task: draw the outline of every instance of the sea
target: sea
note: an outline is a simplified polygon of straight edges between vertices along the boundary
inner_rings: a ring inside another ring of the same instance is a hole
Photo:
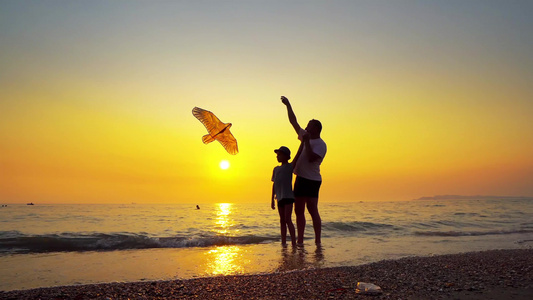
[[[5,291],[43,287],[111,282],[124,282],[187,279],[212,276],[288,272],[305,269],[360,265],[383,260],[414,256],[425,256],[497,249],[531,248],[533,244],[533,198],[492,198],[488,199],[438,199],[389,202],[319,202],[319,209],[322,220],[322,245],[315,245],[312,222],[308,213],[304,245],[295,247],[281,245],[278,211],[270,209],[270,203],[225,203],[197,204],[130,204],[126,205],[38,204],[32,205],[12,204],[0,206],[0,289]]]

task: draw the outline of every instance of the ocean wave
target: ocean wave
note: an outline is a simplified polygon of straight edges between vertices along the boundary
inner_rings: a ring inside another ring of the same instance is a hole
[[[524,240],[520,240],[515,243],[519,244],[522,244],[533,243],[533,239],[526,239]]]
[[[21,253],[69,252],[78,251],[107,251],[137,249],[164,248],[177,248],[200,247],[235,245],[258,244],[275,240],[276,238],[264,236],[247,235],[243,236],[224,236],[216,235],[212,236],[166,237],[152,237],[146,234],[118,233],[68,233],[37,235],[27,235],[14,231],[5,232],[0,232],[0,253],[6,254]]]
[[[366,222],[360,222],[354,221],[352,222],[331,222],[323,223],[323,230],[353,232],[362,231],[360,232],[374,231],[384,229],[394,229],[395,227],[394,225],[378,223]]]
[[[522,229],[518,230],[504,230],[482,231],[418,231],[414,232],[415,235],[422,236],[430,236],[449,237],[472,236],[498,235],[513,234],[518,234],[533,233],[533,230],[525,230]]]
[[[453,214],[456,216],[463,216],[476,217],[474,216],[487,217],[479,214],[480,213],[472,212],[457,212]]]

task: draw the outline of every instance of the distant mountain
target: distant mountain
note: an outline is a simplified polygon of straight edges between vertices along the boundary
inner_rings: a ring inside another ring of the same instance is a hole
[[[423,197],[413,200],[533,200],[533,197],[515,196],[495,196],[477,195],[473,196],[455,195],[435,195],[437,196],[427,197]]]

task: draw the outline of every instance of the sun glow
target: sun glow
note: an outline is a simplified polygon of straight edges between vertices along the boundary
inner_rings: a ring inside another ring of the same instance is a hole
[[[226,275],[242,273],[244,270],[243,262],[241,258],[242,254],[242,249],[238,246],[220,246],[206,252],[208,258],[209,264],[208,262],[206,273],[210,275]]]
[[[228,246],[226,245],[217,247],[206,252],[208,257],[207,274],[212,275],[224,275],[242,273],[243,269],[243,262],[240,258],[242,254],[242,249],[238,246]],[[218,236],[232,236],[231,229],[234,225],[231,217],[232,209],[232,203],[218,203],[216,209],[215,229],[214,230]],[[232,230],[236,232],[237,230]]]
[[[221,169],[225,170],[229,168],[230,166],[230,165],[229,161],[225,160],[222,160],[219,165]]]
[[[220,235],[225,235],[229,234],[229,230],[233,225],[233,221],[229,216],[231,213],[231,208],[232,204],[230,203],[219,203],[218,206],[217,217],[215,221],[216,226],[216,232]]]

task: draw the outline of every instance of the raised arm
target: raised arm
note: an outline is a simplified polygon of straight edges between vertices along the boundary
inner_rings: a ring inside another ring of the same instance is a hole
[[[289,101],[285,96],[281,96],[281,99],[282,103],[286,105],[288,114],[288,117],[291,124],[295,130],[297,134],[298,134],[301,128],[297,121],[297,119],[294,113],[291,105]]]
[[[299,148],[296,155],[295,156],[291,163],[293,166],[294,168],[296,164],[296,163],[300,157],[303,150],[304,144],[303,140],[300,144]]]

